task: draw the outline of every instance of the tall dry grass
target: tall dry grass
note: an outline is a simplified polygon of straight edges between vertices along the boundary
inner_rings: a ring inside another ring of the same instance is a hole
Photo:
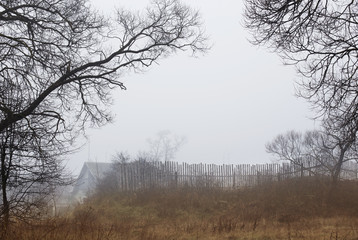
[[[332,239],[339,240],[358,239],[358,182],[341,182],[336,186],[331,186],[329,181],[316,178],[305,178],[303,179],[293,179],[280,182],[273,182],[250,188],[231,190],[196,188],[153,189],[134,193],[108,194],[102,193],[94,196],[83,204],[78,206],[65,217],[50,219],[29,224],[19,223],[13,224],[7,236],[8,240],[19,239],[70,240],[75,239],[82,240],[143,239],[147,240],[188,239],[294,239]]]

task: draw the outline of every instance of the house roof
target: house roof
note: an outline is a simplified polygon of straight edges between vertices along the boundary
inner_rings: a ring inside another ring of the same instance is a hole
[[[104,177],[107,172],[109,172],[112,166],[112,163],[98,162],[85,162],[79,175],[74,186],[72,193],[73,196],[77,194],[82,191],[82,195],[86,194],[83,191],[87,191],[90,189],[88,188],[93,188],[95,187],[92,182],[88,182],[91,181],[86,177],[84,177],[88,174],[92,176],[94,180],[98,180]]]
[[[97,179],[100,179],[104,177],[107,172],[111,169],[112,163],[98,162],[85,162],[83,168],[87,167],[89,172],[91,173],[91,175]]]

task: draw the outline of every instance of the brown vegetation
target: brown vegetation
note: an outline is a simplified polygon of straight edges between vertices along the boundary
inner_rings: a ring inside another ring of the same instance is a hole
[[[349,181],[339,182],[336,186],[331,186],[328,180],[314,178],[306,178],[267,183],[256,187],[226,191],[221,189],[204,188],[155,189],[130,193],[125,193],[109,195],[94,196],[83,204],[76,207],[68,216],[25,225],[13,224],[7,239],[52,239],[78,240],[131,239],[162,240],[173,239],[274,239],[333,239],[338,240],[358,239],[358,206],[355,201],[358,197],[358,183]]]

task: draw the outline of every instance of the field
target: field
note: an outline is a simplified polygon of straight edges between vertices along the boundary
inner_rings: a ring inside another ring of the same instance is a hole
[[[192,239],[226,239],[230,240],[249,239],[265,240],[284,239],[330,239],[341,240],[358,239],[358,182],[342,181],[333,187],[328,180],[312,178],[300,178],[277,182],[272,182],[249,188],[226,191],[221,189],[193,188],[155,189],[133,193],[112,194],[102,191],[63,216],[30,223],[14,223],[9,230],[7,239],[12,240],[18,239],[31,240],[37,239],[52,240],[82,240],[143,239],[147,240]]]

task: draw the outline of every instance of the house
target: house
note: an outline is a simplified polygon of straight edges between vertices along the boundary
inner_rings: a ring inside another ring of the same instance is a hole
[[[99,180],[100,180],[104,177],[106,173],[110,171],[112,164],[113,163],[95,162],[85,162],[77,179],[74,186],[72,193],[72,201],[75,202],[83,202],[84,198],[85,198],[94,191]]]

